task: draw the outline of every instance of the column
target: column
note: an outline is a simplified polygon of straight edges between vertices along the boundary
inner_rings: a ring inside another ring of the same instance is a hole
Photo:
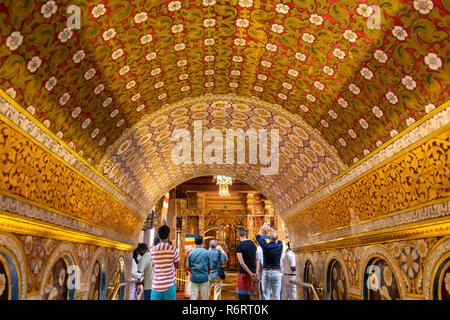
[[[175,190],[171,190],[170,192],[167,219],[167,224],[169,227],[171,231],[170,232],[169,240],[171,240],[173,245],[176,246],[176,195]]]

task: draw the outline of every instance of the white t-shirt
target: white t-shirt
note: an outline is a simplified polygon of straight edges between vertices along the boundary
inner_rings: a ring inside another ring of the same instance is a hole
[[[139,280],[142,276],[142,274],[138,272],[138,265],[134,259],[133,257],[132,262],[132,277],[135,279]],[[141,257],[138,257],[138,261],[140,260],[139,258]]]
[[[262,266],[264,261],[263,258],[263,251],[261,247],[259,246],[257,246],[257,253],[261,264]]]
[[[295,271],[292,271],[291,268],[296,266],[295,255],[293,251],[291,250],[286,250],[286,251],[282,259],[282,270],[283,274],[295,274]]]

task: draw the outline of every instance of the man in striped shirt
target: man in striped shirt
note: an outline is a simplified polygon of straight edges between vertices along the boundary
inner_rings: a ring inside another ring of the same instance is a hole
[[[174,264],[180,260],[178,249],[172,246],[169,241],[170,228],[165,225],[158,227],[158,235],[160,239],[160,243],[152,248],[150,252],[153,260],[153,274],[152,293],[151,300],[176,300],[175,264]]]

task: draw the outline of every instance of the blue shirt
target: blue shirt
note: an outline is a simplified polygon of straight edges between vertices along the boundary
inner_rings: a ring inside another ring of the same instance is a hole
[[[200,246],[196,246],[188,255],[188,260],[187,267],[191,269],[191,282],[198,284],[201,284],[209,281],[208,274],[209,270],[207,269],[212,265],[210,256],[209,252]]]
[[[209,276],[209,278],[213,278],[218,276],[218,271],[220,268],[222,264],[222,261],[226,261],[228,260],[227,256],[221,253],[220,254],[221,259],[220,260],[218,259],[219,251],[215,248],[210,248],[209,251],[210,256],[212,265]]]
[[[259,243],[263,251],[263,268],[280,269],[280,261],[283,248],[283,244],[281,240],[279,240],[276,242],[271,242],[267,243],[262,237],[261,235],[257,234],[256,237],[257,242]]]

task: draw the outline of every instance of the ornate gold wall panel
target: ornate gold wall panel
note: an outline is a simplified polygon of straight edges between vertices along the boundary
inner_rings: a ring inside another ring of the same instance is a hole
[[[135,249],[134,245],[122,243],[114,241],[82,232],[76,231],[66,228],[24,217],[14,214],[7,213],[0,210],[0,232],[13,232],[19,234],[29,235],[61,240],[78,243],[94,245],[102,247],[106,247],[125,251]]]
[[[306,237],[370,221],[406,210],[411,210],[435,203],[447,201],[450,195],[450,158],[449,154],[450,142],[450,125],[447,126],[393,157],[392,160],[356,179],[328,196],[295,214],[287,218],[286,221],[294,242]]]
[[[120,202],[89,181],[80,174],[19,132],[2,116],[0,116],[0,193],[8,196],[81,221],[93,225],[118,232],[130,237],[134,237],[140,229],[144,218],[130,210]]]
[[[79,285],[75,289],[74,295],[76,300],[88,298],[87,293],[93,285],[92,281],[93,277],[91,273],[94,269],[95,263],[99,260],[103,261],[104,270],[99,270],[104,274],[107,288],[113,281],[120,260],[125,261],[125,277],[128,278],[131,266],[131,252],[122,251],[117,248],[105,248],[102,243],[93,244],[81,243],[46,237],[12,232],[5,233],[0,228],[0,256],[10,257],[14,263],[10,267],[14,264],[19,279],[7,279],[18,288],[19,294],[15,299],[47,299],[53,286],[50,272],[54,263],[61,257],[70,259],[70,265],[77,268],[78,276],[71,279]],[[69,268],[58,275],[64,279],[65,273],[72,273]]]

